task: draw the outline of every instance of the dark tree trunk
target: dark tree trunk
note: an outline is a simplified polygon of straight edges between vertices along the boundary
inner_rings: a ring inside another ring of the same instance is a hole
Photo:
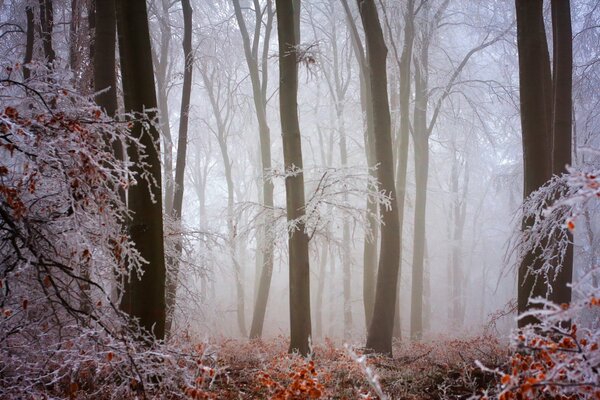
[[[279,41],[280,92],[280,109],[285,170],[303,169],[300,129],[298,118],[297,96],[298,82],[296,19],[296,14],[294,4],[288,0],[276,0],[276,6],[278,21],[277,26]],[[306,356],[309,352],[309,338],[311,334],[310,295],[309,238],[305,231],[304,222],[299,222],[295,231],[289,233],[289,256],[290,320],[291,328],[290,351],[296,351]],[[303,217],[305,213],[304,174],[300,172],[292,176],[286,178],[286,205],[288,221],[297,220]]]
[[[23,63],[24,64],[23,71],[23,76],[24,80],[28,80],[31,75],[31,70],[27,65],[32,62],[33,57],[33,53],[35,38],[35,27],[34,12],[31,6],[27,6],[25,9],[26,13],[26,46],[24,58]]]
[[[366,347],[378,353],[392,354],[392,347],[393,325],[395,309],[399,262],[399,233],[397,201],[394,178],[394,165],[392,148],[391,124],[387,88],[387,72],[386,68],[387,50],[377,12],[377,8],[373,0],[358,0],[359,9],[365,33],[368,65],[370,70],[369,79],[372,96],[375,148],[376,160],[378,164],[377,175],[381,190],[390,195],[391,199],[391,207],[381,209],[382,218],[380,255],[377,278],[373,316],[368,331]]]
[[[524,171],[524,197],[526,198],[545,183],[551,177],[550,136],[550,129],[547,102],[552,95],[548,84],[549,58],[543,16],[543,0],[532,0],[524,1],[516,0],[517,32],[517,39],[519,59],[519,69],[521,116]],[[537,269],[539,265],[538,254],[534,251],[526,255],[519,268],[518,275],[518,312],[522,313],[529,309],[529,297],[545,296],[546,289],[542,279],[538,279],[528,272],[530,268]],[[536,321],[532,318],[523,318],[518,321],[521,327]],[[530,220],[523,220],[523,230],[534,222]]]
[[[53,0],[39,0],[40,22],[40,34],[42,41],[44,54],[46,63],[50,66],[54,62],[56,55],[53,47],[52,36],[54,23],[53,4]]]
[[[97,2],[95,13],[95,34],[94,57],[93,61],[94,67],[94,90],[101,93],[96,96],[96,102],[105,112],[109,116],[114,117],[118,108],[116,81],[117,83],[116,70],[116,10],[115,0],[103,0]],[[118,151],[118,159],[123,159],[123,152],[121,144],[113,149]]]
[[[139,278],[135,272],[124,286],[121,308],[132,316],[138,318],[142,327],[151,332],[159,339],[164,339],[166,310],[165,303],[165,268],[163,232],[159,133],[152,124],[146,131],[140,122],[133,122],[132,135],[141,138],[140,142],[145,148],[148,172],[156,185],[150,188],[146,180],[139,178],[141,173],[140,156],[134,147],[130,147],[129,158],[138,177],[138,184],[129,188],[128,202],[132,214],[129,224],[130,235],[141,255],[148,263],[143,266],[144,274]],[[147,11],[145,0],[117,0],[117,18],[120,58],[123,86],[125,111],[139,113],[157,108]],[[155,118],[155,112],[146,112],[147,118]],[[158,195],[151,198],[149,189]]]
[[[192,50],[192,8],[189,0],[181,0],[184,23],[184,29],[183,48],[185,64],[180,117],[179,126],[179,133],[176,165],[172,215],[175,220],[181,225],[184,187],[184,177],[186,162],[188,128],[189,122],[189,116],[192,82],[192,76],[194,60]],[[179,269],[179,265],[178,258],[182,250],[181,238],[179,238],[176,247],[177,258],[173,262],[171,274],[167,274],[166,291],[166,298],[167,316],[165,330],[167,338],[170,333],[174,316]]]
[[[565,172],[565,166],[571,164],[572,144],[572,70],[573,66],[572,43],[572,34],[570,4],[570,0],[551,0],[553,31],[553,136],[552,161],[554,174],[561,174]],[[571,289],[568,284],[572,282],[573,270],[573,246],[571,242],[568,247],[560,270],[556,274],[551,300],[558,304],[571,303]],[[568,237],[572,242],[572,234]]]
[[[69,27],[69,64],[72,71],[76,71],[79,65],[78,50],[78,39],[80,19],[80,9],[78,0],[71,0],[71,21]]]

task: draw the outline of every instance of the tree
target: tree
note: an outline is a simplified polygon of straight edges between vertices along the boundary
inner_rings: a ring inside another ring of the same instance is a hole
[[[192,82],[192,77],[194,60],[192,50],[192,8],[189,0],[181,0],[184,22],[184,36],[182,45],[184,53],[184,75],[181,106],[177,155],[176,164],[174,193],[173,200],[172,216],[181,226],[184,186],[184,177],[186,162],[189,117]],[[171,273],[167,275],[166,290],[166,299],[167,315],[165,331],[168,337],[171,330],[177,290],[177,284],[179,272],[179,267],[178,260],[174,258]],[[181,253],[182,248],[179,240],[176,246],[177,256]]]
[[[553,35],[553,89],[552,162],[553,174],[558,175],[565,172],[565,166],[571,164],[572,150],[572,124],[573,104],[572,95],[573,51],[570,0],[552,0],[551,4]],[[553,289],[553,294],[551,298],[556,304],[571,303],[571,288],[569,284],[573,278],[573,246],[571,242],[562,263],[554,278],[556,283]]]
[[[309,353],[309,338],[311,334],[310,298],[309,241],[302,218],[305,213],[305,205],[304,184],[301,139],[298,117],[297,94],[298,85],[297,44],[297,24],[295,4],[286,0],[276,0],[279,47],[280,88],[280,109],[285,172],[287,222],[294,224],[294,228],[288,230],[289,255],[289,269],[290,325],[291,334],[289,350],[305,355]]]
[[[358,0],[358,5],[365,34],[369,72],[369,83],[371,88],[373,113],[375,150],[376,160],[378,164],[377,173],[380,189],[390,196],[391,200],[390,206],[381,209],[382,220],[380,252],[373,315],[368,330],[366,347],[378,353],[392,354],[392,342],[399,262],[399,232],[398,209],[394,177],[394,165],[392,149],[391,124],[387,87],[387,50],[374,0]]]
[[[94,90],[99,93],[96,97],[96,102],[105,112],[109,116],[114,117],[117,110],[117,93],[116,60],[115,58],[117,26],[116,19],[116,7],[115,0],[100,1],[96,4],[95,17],[96,21],[94,55],[93,65],[94,69]],[[122,145],[115,148],[121,156],[117,158],[122,160]]]
[[[414,17],[415,13],[414,0],[407,0],[404,15],[404,40],[401,55],[398,55],[398,47],[394,38],[394,33],[387,15],[385,4],[383,7],[386,25],[399,73],[399,97],[400,119],[399,128],[396,135],[396,188],[398,208],[400,261],[398,282],[400,282],[402,267],[403,239],[403,229],[405,206],[409,143],[410,137],[410,108],[411,86],[411,62],[413,57],[414,37],[415,39]],[[396,305],[396,310],[394,320],[394,337],[401,338],[400,309],[400,301]]]
[[[517,35],[519,66],[520,96],[524,175],[524,195],[526,199],[548,181],[552,175],[561,173],[571,160],[572,78],[572,46],[570,12],[570,2],[566,0],[552,1],[553,67],[551,71],[543,14],[543,1],[522,2],[516,1]],[[549,288],[539,275],[544,269],[544,257],[539,248],[530,248],[522,258],[518,273],[518,312],[523,313],[531,308],[530,298],[539,297],[549,297],[559,303],[569,303],[571,299],[571,290],[568,286],[572,279],[572,245],[569,244],[566,254],[557,261],[563,265],[554,265],[553,280]],[[529,315],[518,320],[521,327],[537,322],[533,316]],[[530,218],[524,218],[521,229],[526,232],[535,222]]]
[[[273,220],[273,184],[268,176],[271,168],[271,150],[270,129],[268,124],[266,111],[267,101],[269,47],[274,14],[271,0],[267,0],[264,10],[268,19],[264,22],[259,0],[254,0],[254,35],[251,42],[239,2],[239,0],[233,0],[236,18],[242,38],[246,62],[250,73],[254,105],[259,129],[259,136],[262,171],[262,203],[266,210],[265,221]],[[262,334],[273,269],[273,261],[274,239],[271,231],[267,225],[261,235],[262,240],[260,244],[262,248],[259,283],[258,287],[250,332],[250,338],[260,338]],[[262,28],[264,23],[264,36],[261,49],[259,48]]]
[[[39,0],[40,27],[40,33],[46,64],[51,66],[56,57],[53,45],[52,37],[54,25],[54,21],[53,0]]]
[[[150,3],[158,21],[159,38],[157,43],[153,46],[153,52],[152,54],[155,67],[155,75],[157,86],[157,96],[159,113],[160,131],[163,141],[163,158],[164,162],[163,171],[163,183],[165,188],[164,201],[165,214],[172,215],[174,191],[173,170],[173,141],[171,131],[168,98],[169,87],[171,76],[171,70],[173,63],[171,57],[171,47],[172,31],[170,15],[172,6],[174,2],[167,0],[156,0],[160,3],[160,7],[154,3]]]
[[[374,138],[373,105],[371,91],[371,87],[369,83],[369,71],[365,51],[347,0],[341,0],[350,33],[351,42],[358,62],[360,74],[360,96],[365,128],[364,140],[366,157],[369,170],[373,177],[376,177],[376,162]],[[378,211],[378,204],[371,198],[367,196],[367,207],[368,225],[366,231],[363,248],[363,304],[365,316],[365,324],[368,328],[372,317],[375,295],[375,279],[377,263],[377,247],[379,228],[377,221]]]
[[[32,61],[35,41],[35,33],[34,29],[35,23],[34,16],[34,12],[32,7],[28,5],[25,9],[26,15],[26,44],[24,57],[23,61],[24,67],[23,72],[23,76],[24,80],[28,80],[31,76],[31,72],[27,65]]]
[[[164,253],[161,187],[160,146],[158,131],[152,123],[144,125],[142,120],[137,118],[132,121],[131,133],[134,138],[138,138],[145,151],[143,156],[137,151],[129,151],[129,159],[138,180],[137,184],[129,188],[128,202],[132,215],[128,222],[130,235],[140,254],[148,263],[142,267],[143,276],[135,275],[125,284],[121,306],[123,310],[135,317],[139,318],[141,326],[160,339],[164,339],[166,310],[165,305],[165,279],[166,275]],[[152,121],[155,116],[156,98],[146,4],[144,0],[118,0],[116,9],[120,57],[123,86],[125,111],[130,113],[141,114]],[[143,163],[147,165],[147,175],[142,175]]]

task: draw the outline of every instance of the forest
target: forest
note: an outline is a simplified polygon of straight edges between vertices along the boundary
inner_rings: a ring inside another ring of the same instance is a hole
[[[600,149],[600,2],[593,0],[0,0],[0,399],[380,399],[600,399]]]

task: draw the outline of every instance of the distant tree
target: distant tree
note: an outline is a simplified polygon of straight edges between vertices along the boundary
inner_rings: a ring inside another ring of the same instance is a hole
[[[298,118],[297,93],[298,89],[298,59],[296,26],[298,21],[294,2],[287,0],[276,0],[279,47],[280,86],[279,94],[284,161],[286,173],[286,205],[288,221],[293,224],[293,228],[288,231],[289,243],[289,266],[290,326],[291,330],[290,351],[296,351],[306,356],[309,352],[309,338],[311,334],[310,297],[309,241],[302,218],[305,213],[305,203],[303,167],[300,129]]]
[[[137,185],[130,187],[128,193],[128,204],[132,214],[128,223],[131,237],[141,255],[147,262],[143,267],[143,276],[135,274],[125,283],[121,306],[123,310],[133,316],[139,318],[141,326],[160,339],[164,339],[166,310],[165,305],[165,271],[161,187],[161,172],[159,134],[153,123],[145,124],[139,118],[141,114],[152,121],[156,116],[156,98],[146,4],[145,0],[118,0],[116,4],[119,47],[125,111],[134,114],[136,118],[132,122],[131,134],[134,138],[138,138],[145,151],[143,157],[138,151],[129,151],[129,159],[135,172],[139,174]],[[147,175],[143,175],[143,164],[147,164]]]
[[[382,218],[380,256],[377,277],[373,315],[368,330],[366,347],[378,353],[392,354],[392,347],[393,325],[395,310],[399,262],[399,230],[398,211],[394,175],[394,164],[392,148],[391,125],[387,86],[387,50],[374,0],[358,0],[358,5],[364,29],[369,71],[369,84],[371,88],[372,97],[376,163],[378,163],[377,173],[380,189],[390,196],[392,200],[389,206],[381,209]]]
[[[272,220],[274,202],[273,197],[273,184],[269,178],[271,166],[271,148],[270,130],[267,119],[266,106],[267,108],[268,63],[269,49],[274,13],[271,0],[267,0],[263,13],[258,0],[254,0],[254,35],[251,40],[242,11],[239,0],[233,0],[234,10],[242,38],[246,62],[250,73],[254,105],[258,124],[262,172],[262,201],[267,213],[264,217],[266,221]],[[259,265],[260,273],[258,286],[249,338],[257,338],[262,336],[263,328],[273,269],[274,238],[269,227],[265,226],[264,232],[262,232],[261,254],[259,258],[263,262]],[[263,25],[264,25],[264,36],[261,49],[260,39]],[[262,15],[266,14],[266,22]]]

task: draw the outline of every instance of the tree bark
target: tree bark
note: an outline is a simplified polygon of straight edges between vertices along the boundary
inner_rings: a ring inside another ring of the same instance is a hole
[[[181,222],[184,188],[184,176],[185,172],[188,135],[189,115],[192,84],[192,77],[194,60],[192,50],[192,8],[189,0],[181,0],[184,23],[184,35],[182,44],[184,55],[184,74],[179,129],[178,146],[176,164],[175,181],[172,216],[181,228]],[[178,258],[182,251],[181,236],[176,245],[176,258],[173,262],[171,274],[167,274],[166,291],[166,300],[167,314],[165,330],[167,338],[171,331],[175,308],[179,269],[179,262]]]
[[[305,202],[303,168],[300,130],[298,118],[297,93],[298,87],[297,44],[295,8],[293,3],[288,0],[276,0],[276,6],[278,21],[277,26],[279,42],[280,92],[280,110],[285,171],[300,170],[286,178],[286,205],[288,222],[297,221],[296,230],[289,232],[289,254],[290,322],[291,334],[289,352],[297,351],[306,356],[309,352],[309,338],[311,334],[310,295],[309,238],[305,231],[305,225],[302,219],[305,214]]]
[[[125,283],[121,305],[122,309],[133,317],[139,318],[140,325],[159,339],[164,339],[165,327],[165,280],[166,276],[164,252],[161,185],[161,173],[159,133],[152,124],[146,131],[140,122],[133,122],[131,132],[134,137],[140,137],[140,142],[145,148],[148,172],[155,183],[154,187],[149,187],[149,183],[140,177],[141,172],[140,157],[134,146],[130,146],[129,157],[132,167],[138,178],[138,184],[129,188],[129,207],[132,212],[129,227],[131,237],[141,255],[147,262],[143,267],[144,274],[140,277],[133,273],[129,281]],[[123,86],[125,112],[145,113],[148,118],[155,118],[155,112],[146,110],[156,109],[156,99],[147,12],[145,0],[118,0],[116,9],[120,57]],[[157,195],[153,199],[149,194],[150,189]]]
[[[517,37],[519,64],[520,96],[524,174],[524,197],[526,198],[533,192],[546,183],[551,176],[550,135],[550,127],[549,122],[551,118],[548,114],[547,99],[552,97],[548,83],[549,59],[543,16],[543,0],[516,1]],[[529,272],[529,268],[538,269],[540,261],[537,252],[533,251],[524,257],[518,271],[518,309],[519,315],[530,308],[529,297],[545,296],[546,290],[543,280],[538,279]],[[533,317],[519,319],[519,328],[535,322]],[[532,220],[524,219],[522,226],[524,230],[533,224]]]
[[[94,92],[101,92],[95,97],[96,102],[105,112],[109,116],[114,117],[118,108],[117,98],[116,53],[116,38],[117,30],[115,0],[103,0],[97,2],[95,13],[95,30],[94,63]],[[123,158],[123,151],[121,143],[113,149],[119,160]]]
[[[34,26],[35,28],[34,12],[31,6],[26,6],[25,10],[26,14],[26,46],[24,58],[23,63],[24,64],[23,71],[23,76],[24,80],[28,80],[31,75],[31,71],[28,65],[32,61],[35,38],[35,33]]]
[[[387,50],[377,12],[377,8],[373,0],[357,0],[365,34],[369,72],[369,80],[372,96],[375,148],[376,159],[378,163],[377,173],[380,189],[391,197],[391,207],[381,209],[382,218],[380,255],[377,278],[373,316],[368,330],[366,347],[378,353],[392,354],[392,347],[393,325],[395,309],[399,262],[399,228],[397,200],[394,178],[394,165],[392,148],[391,124],[387,88],[387,72],[386,68]]]
[[[47,65],[51,66],[56,58],[56,54],[53,47],[52,36],[54,23],[53,4],[53,0],[39,0],[40,22],[40,34],[42,41],[43,49]]]
[[[572,74],[573,64],[572,41],[571,13],[569,0],[551,0],[553,31],[553,139],[552,157],[553,173],[558,175],[564,173],[566,165],[571,165],[572,149]],[[556,273],[551,300],[558,304],[571,303],[571,289],[569,285],[572,281],[573,273],[573,246],[571,242],[567,248],[567,252],[560,268]],[[569,241],[573,240],[572,235],[568,233]]]

